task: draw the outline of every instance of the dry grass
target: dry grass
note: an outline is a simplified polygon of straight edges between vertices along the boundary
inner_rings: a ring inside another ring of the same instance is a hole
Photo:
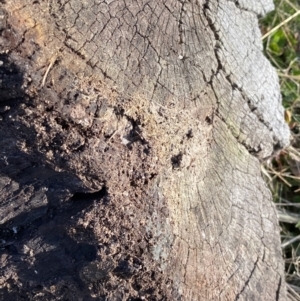
[[[300,300],[300,92],[300,2],[297,0],[275,0],[276,10],[261,21],[265,53],[278,72],[285,110],[285,118],[290,127],[292,139],[290,147],[280,153],[270,162],[263,167],[263,171],[272,190],[275,203],[277,207],[281,230],[282,249],[285,262],[285,267],[288,295],[288,300]]]

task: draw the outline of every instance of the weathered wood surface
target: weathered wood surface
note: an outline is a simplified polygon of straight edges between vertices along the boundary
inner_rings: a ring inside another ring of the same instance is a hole
[[[278,300],[285,300],[285,285],[276,212],[270,194],[260,174],[260,159],[265,159],[289,143],[289,133],[283,117],[277,75],[263,55],[257,18],[273,8],[271,1],[248,0],[242,1],[215,0],[207,1],[152,1],[64,0],[59,1],[8,0],[0,2],[0,59],[3,64],[0,68],[0,135],[1,139],[0,164],[0,218],[1,258],[0,295],[2,300]]]

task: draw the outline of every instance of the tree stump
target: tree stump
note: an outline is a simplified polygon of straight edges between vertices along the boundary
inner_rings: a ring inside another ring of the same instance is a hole
[[[248,0],[135,1],[99,0],[5,0],[0,2],[0,133],[1,141],[0,164],[0,206],[1,300],[129,300],[223,300],[285,300],[285,284],[276,211],[260,172],[260,162],[289,144],[289,130],[284,121],[277,75],[263,54],[257,18],[273,8],[272,1]]]

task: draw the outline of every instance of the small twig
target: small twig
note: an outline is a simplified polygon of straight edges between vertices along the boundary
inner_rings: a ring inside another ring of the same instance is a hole
[[[261,170],[264,175],[269,179],[270,185],[272,182],[272,177],[270,176],[268,172],[262,164],[261,166]]]
[[[294,237],[286,242],[282,244],[281,243],[281,248],[283,249],[287,247],[289,245],[295,242],[300,240],[300,235],[299,235],[295,237]]]
[[[263,36],[262,39],[263,40],[276,31],[281,27],[287,23],[300,14],[300,10],[299,10],[291,16],[289,17],[285,20],[272,29]]]
[[[292,224],[297,224],[300,220],[300,216],[296,214],[291,213],[282,211],[277,209],[278,217],[279,217],[279,221],[282,222]]]
[[[46,71],[43,78],[41,85],[41,87],[44,87],[46,80],[47,77],[50,70],[56,61],[57,59],[57,52],[52,58]]]
[[[281,203],[283,202],[279,203],[276,202],[275,205],[278,206],[289,207],[290,206],[300,208],[300,204],[294,203]]]
[[[117,129],[117,131],[116,129],[110,137],[109,137],[108,141],[110,142],[113,137],[119,132],[119,129]]]
[[[277,73],[279,77],[284,77],[290,79],[296,80],[300,80],[300,76],[298,75],[290,75],[279,72]]]
[[[290,289],[292,288],[288,288],[287,291],[287,300],[290,301],[300,301],[300,298],[296,291],[292,290]],[[289,286],[289,284],[286,285]]]
[[[271,167],[269,172],[273,174],[279,178],[289,187],[293,186],[288,182],[288,181],[283,178],[285,177],[282,177],[282,173],[278,172],[277,172],[272,168]]]

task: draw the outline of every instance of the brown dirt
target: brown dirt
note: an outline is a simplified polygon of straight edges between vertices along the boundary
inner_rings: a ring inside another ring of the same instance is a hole
[[[1,10],[0,14],[4,16],[0,24],[1,35],[0,104],[0,135],[1,139],[0,170],[1,209],[0,244],[1,271],[0,280],[0,300],[7,300],[153,300],[172,300],[179,297],[170,288],[170,282],[151,257],[152,233],[146,226],[147,220],[152,218],[154,200],[146,192],[157,174],[150,145],[140,134],[141,121],[126,114],[124,107],[127,100],[119,98],[112,90],[109,98],[100,90],[88,83],[80,90],[75,74],[54,63],[51,72],[51,80],[41,87],[48,65],[38,71],[35,65],[35,55],[39,50],[32,40],[24,40],[10,25],[5,11]],[[126,132],[119,133],[119,128],[125,128]]]

